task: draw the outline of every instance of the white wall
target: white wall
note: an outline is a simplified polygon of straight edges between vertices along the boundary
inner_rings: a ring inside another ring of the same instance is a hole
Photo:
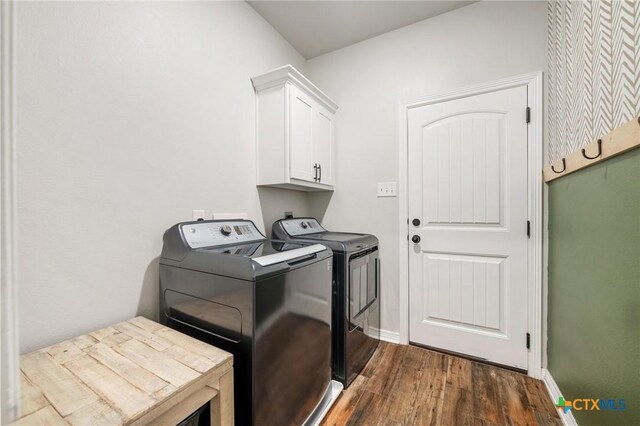
[[[190,219],[193,207],[213,212],[245,212],[269,233],[269,224],[286,210],[323,217],[328,228],[370,232],[381,238],[383,329],[398,331],[398,199],[376,197],[376,182],[398,180],[398,103],[448,89],[545,68],[545,3],[483,1],[311,60],[307,62],[245,2],[106,3],[17,3],[17,81],[18,213],[21,352],[25,352],[139,314],[154,318],[157,314],[157,264],[163,230],[179,221]],[[337,191],[332,195],[255,188],[254,96],[249,77],[290,62],[339,103],[337,118]]]
[[[157,317],[158,258],[164,230],[178,221],[190,220],[192,208],[203,208],[210,212],[246,212],[261,225],[270,223],[286,209],[305,215],[308,197],[301,193],[270,189],[255,190],[254,94],[249,77],[290,62],[303,71],[304,59],[246,3],[126,2],[39,3],[17,2],[17,130],[18,154],[19,316],[22,353],[139,314]]]
[[[332,96],[340,107],[337,116],[337,189],[331,199],[311,200],[314,214],[324,215],[323,224],[332,229],[354,230],[376,234],[380,238],[382,269],[382,329],[399,332],[398,198],[376,198],[376,182],[398,181],[399,103],[446,90],[544,69],[546,62],[546,2],[495,2],[483,1],[457,10],[380,36],[310,60],[306,64],[306,74],[317,85]]]

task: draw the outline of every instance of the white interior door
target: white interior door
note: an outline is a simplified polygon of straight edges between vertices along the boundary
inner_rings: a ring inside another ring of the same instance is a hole
[[[410,229],[409,258],[410,342],[456,352],[527,370],[527,210],[527,87],[521,86],[410,109],[408,119],[408,174]],[[412,223],[414,219],[421,221],[417,226]]]

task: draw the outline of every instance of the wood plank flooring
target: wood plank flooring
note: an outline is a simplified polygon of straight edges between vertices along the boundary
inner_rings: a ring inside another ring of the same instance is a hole
[[[342,394],[323,421],[323,426],[342,425],[379,425],[383,426],[420,425],[562,425],[561,421],[543,383],[520,373],[417,347],[381,342],[378,349],[362,372]]]

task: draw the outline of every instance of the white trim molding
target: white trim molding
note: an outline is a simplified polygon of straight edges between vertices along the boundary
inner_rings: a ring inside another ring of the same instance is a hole
[[[380,340],[396,344],[400,344],[400,334],[397,332],[371,327],[371,329],[375,335],[378,331],[380,336]]]
[[[542,368],[542,380],[546,386],[552,402],[555,405],[562,394],[551,374],[548,370]],[[560,418],[565,426],[576,426],[577,423],[571,411],[565,413],[564,410],[558,410]]]
[[[267,72],[258,76],[250,78],[256,92],[282,85],[288,82],[292,82],[303,91],[312,96],[319,98],[333,114],[338,110],[338,105],[327,95],[301,73],[291,65],[288,64]]]
[[[1,379],[0,392],[2,424],[6,424],[18,416],[20,397],[19,350],[17,314],[16,216],[16,176],[15,115],[15,5],[13,1],[1,1],[0,6],[0,48],[1,52],[0,103],[0,250],[0,360],[1,367],[0,372]]]
[[[542,313],[543,245],[542,236],[543,182],[541,176],[543,162],[543,73],[541,71],[449,91],[400,104],[399,111],[399,224],[399,297],[400,327],[399,340],[401,344],[409,344],[409,245],[407,239],[409,233],[408,212],[408,113],[410,109],[514,87],[527,86],[528,104],[531,111],[528,135],[528,211],[531,228],[528,246],[528,325],[530,336],[530,348],[528,356],[528,375],[540,379],[542,367],[542,342],[543,318]]]

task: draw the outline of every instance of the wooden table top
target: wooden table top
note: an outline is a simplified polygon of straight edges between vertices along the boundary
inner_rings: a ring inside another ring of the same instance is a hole
[[[224,373],[232,368],[233,358],[231,354],[142,317],[137,317],[109,327],[21,356],[21,414],[15,425],[54,424],[79,424],[86,425],[111,424],[129,424],[137,422],[154,409],[172,404],[171,400],[185,389]]]

